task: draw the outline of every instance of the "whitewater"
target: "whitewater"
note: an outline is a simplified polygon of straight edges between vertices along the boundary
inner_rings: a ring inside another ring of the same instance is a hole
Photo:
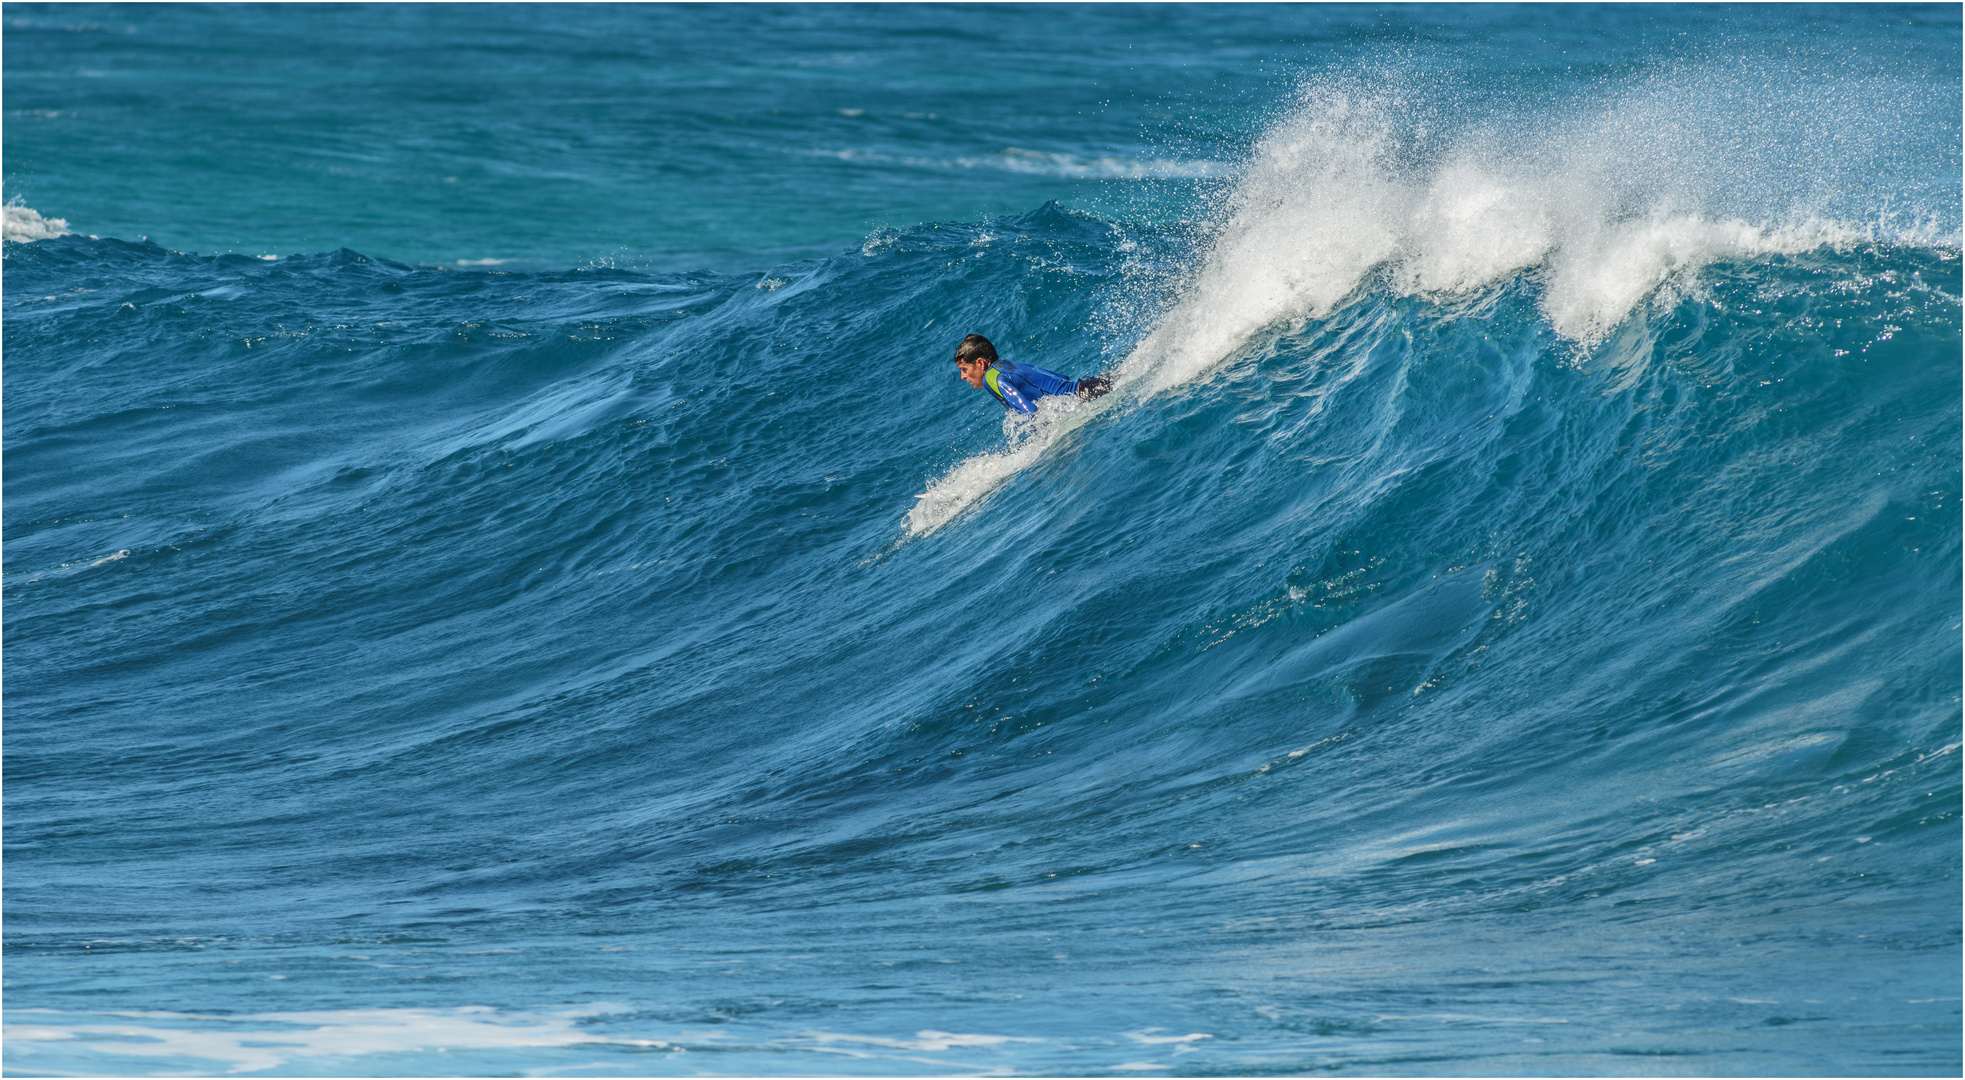
[[[5,1068],[9,1075],[1875,1074],[1956,1075],[1961,1066],[1961,137],[1957,8],[552,8],[222,9],[8,5],[5,264]],[[1015,417],[954,377],[953,346],[978,331],[1012,359],[1116,381],[1111,395]],[[991,78],[947,62],[983,51]]]

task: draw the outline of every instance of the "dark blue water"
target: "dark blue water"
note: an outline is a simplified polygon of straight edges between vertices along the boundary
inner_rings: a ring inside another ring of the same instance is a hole
[[[723,7],[82,7],[5,7],[5,1055],[8,1074],[1728,1074],[1955,1074],[1960,1070],[1961,528],[1960,22],[1957,8]],[[1007,357],[1117,381],[1111,396],[1017,421],[952,375],[963,333],[988,333]]]

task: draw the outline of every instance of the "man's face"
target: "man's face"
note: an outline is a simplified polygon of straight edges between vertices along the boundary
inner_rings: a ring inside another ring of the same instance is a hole
[[[978,359],[971,361],[957,361],[958,373],[963,380],[972,386],[979,389],[985,387],[984,372],[988,365],[987,361]]]

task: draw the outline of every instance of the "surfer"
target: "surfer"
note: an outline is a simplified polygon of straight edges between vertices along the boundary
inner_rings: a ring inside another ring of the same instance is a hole
[[[1110,380],[1099,375],[1074,380],[1056,372],[1030,365],[1001,360],[990,341],[981,335],[971,334],[964,338],[954,357],[961,378],[974,387],[987,390],[1008,409],[1027,414],[1035,412],[1037,400],[1044,396],[1074,395],[1081,400],[1090,400],[1110,391]]]

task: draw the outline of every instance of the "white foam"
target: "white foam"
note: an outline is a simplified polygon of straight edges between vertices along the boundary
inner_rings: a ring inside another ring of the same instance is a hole
[[[1166,1044],[1185,1044],[1213,1038],[1211,1033],[1190,1033],[1182,1035],[1167,1035],[1159,1034],[1163,1029],[1156,1027],[1150,1027],[1138,1031],[1125,1033],[1127,1037],[1138,1043],[1151,1045]]]
[[[891,164],[939,170],[989,170],[1075,179],[1196,179],[1230,176],[1235,168],[1230,163],[1201,159],[1158,159],[1104,155],[1093,157],[1009,147],[996,153],[943,158],[892,154],[855,148],[803,151],[809,155],[865,164]]]
[[[1423,243],[1407,239],[1402,246],[1406,255],[1395,268],[1396,287],[1408,294],[1447,294],[1471,291],[1541,261],[1554,244],[1553,210],[1536,192],[1496,176],[1481,163],[1464,160],[1449,162],[1420,195],[1408,216],[1408,237],[1424,237]]]
[[[995,168],[1011,172],[1071,178],[1156,179],[1207,178],[1229,175],[1233,168],[1226,163],[1208,160],[1146,159],[1105,155],[1090,157],[1009,147],[998,154],[980,158],[963,157],[954,160],[954,164],[966,168]]]
[[[1042,1043],[1044,1039],[1028,1037],[954,1033],[928,1029],[917,1031],[914,1039],[900,1039],[817,1031],[811,1033],[809,1037],[818,1044],[826,1045],[842,1043],[868,1045],[905,1051],[939,1053],[947,1050],[998,1046],[1011,1043]]]
[[[1,209],[4,213],[4,240],[23,243],[53,238],[71,233],[66,219],[45,218],[37,211],[22,205],[21,198],[17,196],[7,201]]]
[[[157,1066],[176,1074],[184,1059],[226,1064],[228,1072],[252,1072],[287,1067],[300,1060],[435,1050],[489,1050],[562,1047],[600,1043],[648,1048],[671,1048],[667,1041],[612,1038],[580,1026],[579,1020],[618,1009],[590,1007],[509,1015],[487,1007],[436,1009],[386,1008],[212,1016],[157,1012],[98,1013],[80,1022],[60,1015],[27,1024],[8,1023],[4,1030],[11,1071],[29,1069],[38,1044],[72,1059],[78,1048],[107,1056],[161,1059]]]
[[[384,1053],[400,1068],[405,1054],[437,1054],[469,1072],[469,1062],[448,1055],[478,1051],[505,1052],[504,1061],[531,1066],[527,1074],[552,1073],[569,1067],[552,1058],[523,1053],[581,1047],[684,1053],[693,1047],[726,1053],[733,1050],[802,1051],[872,1060],[906,1061],[969,1072],[994,1073],[1002,1070],[948,1059],[945,1055],[1043,1044],[1044,1038],[922,1029],[909,1038],[815,1030],[741,1033],[729,1027],[668,1030],[669,1039],[630,1037],[585,1022],[636,1011],[626,1005],[599,1004],[510,1011],[481,1006],[442,1008],[369,1008],[220,1015],[138,1010],[77,1013],[43,1009],[16,1010],[2,1032],[8,1072],[44,1075],[196,1075],[280,1072],[326,1075],[375,1075],[374,1067],[354,1060]],[[1156,1041],[1180,1043],[1209,1036],[1194,1035]]]

